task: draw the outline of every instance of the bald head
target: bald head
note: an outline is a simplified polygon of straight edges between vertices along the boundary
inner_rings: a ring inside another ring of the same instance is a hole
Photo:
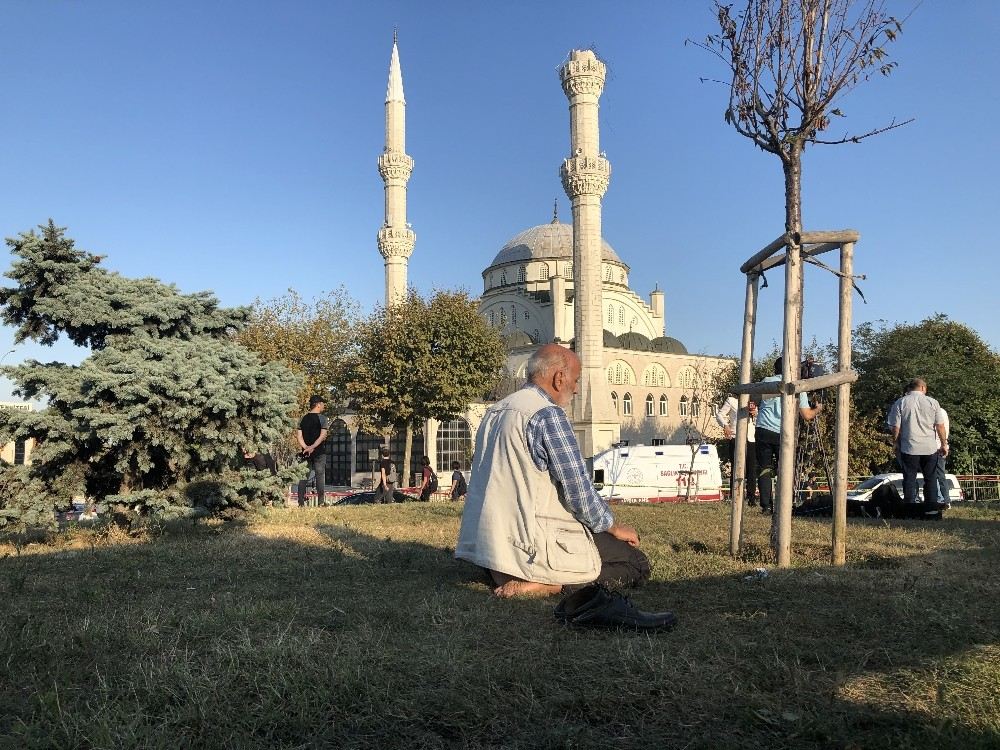
[[[913,378],[907,386],[907,392],[918,391],[926,393],[927,387],[925,380],[921,378]]]
[[[580,364],[577,355],[570,350],[553,343],[539,347],[526,364],[526,375],[529,381],[543,390],[558,404],[564,408],[568,406],[576,389],[580,374]]]

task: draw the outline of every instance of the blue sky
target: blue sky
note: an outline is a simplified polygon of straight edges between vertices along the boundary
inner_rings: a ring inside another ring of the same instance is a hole
[[[683,41],[715,31],[710,2],[332,2],[4,0],[0,7],[5,35],[0,83],[6,109],[0,121],[0,228],[7,237],[53,218],[85,249],[109,255],[105,266],[130,276],[155,276],[189,291],[212,289],[227,306],[278,296],[291,286],[307,297],[344,285],[365,310],[382,301],[383,271],[374,236],[382,220],[382,184],[375,167],[384,139],[384,97],[393,26],[398,26],[408,115],[407,149],[417,164],[410,184],[408,217],[419,238],[410,263],[410,283],[424,293],[436,287],[481,290],[481,272],[506,240],[530,226],[548,221],[557,196],[564,221],[570,216],[557,168],[569,149],[567,104],[555,71],[571,47],[593,46],[608,63],[609,75],[601,106],[601,137],[614,173],[604,204],[604,236],[632,268],[632,287],[645,298],[657,282],[666,292],[667,331],[698,353],[738,352],[744,283],[737,267],[783,229],[781,165],[724,125],[726,87],[699,79],[724,77],[718,61]],[[1000,3],[987,0],[919,4],[891,52],[900,67],[889,77],[864,84],[842,102],[844,128],[859,132],[913,116],[915,123],[856,145],[807,149],[804,165],[804,222],[807,229],[857,228],[861,233],[855,264],[868,305],[855,296],[856,320],[916,321],[940,311],[977,329],[995,349],[1000,343],[991,219],[998,204],[998,81]],[[807,266],[805,336],[826,341],[836,335],[836,280]],[[761,347],[780,337],[782,279],[773,273],[761,297]],[[30,357],[76,361],[82,356],[69,345],[12,347],[12,330],[2,329],[0,353],[15,348],[5,365]],[[916,3],[889,3],[894,14],[905,16]]]

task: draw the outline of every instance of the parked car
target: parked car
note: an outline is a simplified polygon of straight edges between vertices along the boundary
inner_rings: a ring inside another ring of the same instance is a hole
[[[339,506],[348,505],[376,504],[376,493],[373,491],[366,491],[346,495],[333,500],[333,505]],[[396,489],[393,494],[394,503],[415,502],[420,498],[406,494]]]
[[[964,495],[957,478],[954,474],[946,474],[946,479],[949,489],[949,497],[940,500],[938,508],[927,507],[923,499],[923,474],[917,474],[917,503],[903,503],[903,476],[900,472],[876,475],[865,480],[847,493],[848,509],[875,517],[933,517],[940,518],[944,510],[950,508],[952,502],[964,500]]]

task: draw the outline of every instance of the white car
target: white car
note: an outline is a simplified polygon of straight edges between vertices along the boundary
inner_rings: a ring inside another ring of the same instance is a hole
[[[964,493],[955,474],[945,474],[950,496],[939,500],[939,508],[929,508],[924,505],[923,474],[917,474],[917,502],[906,504],[903,499],[903,476],[900,472],[874,475],[847,492],[848,508],[858,510],[870,516],[892,517],[922,517],[927,516],[940,517],[944,510],[950,508],[951,503],[964,500]]]

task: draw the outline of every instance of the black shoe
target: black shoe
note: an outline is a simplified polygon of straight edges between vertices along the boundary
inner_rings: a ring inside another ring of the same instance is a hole
[[[650,613],[639,610],[630,600],[619,592],[613,592],[598,584],[592,584],[564,598],[555,609],[555,618],[567,625],[613,629],[625,629],[648,632],[664,631],[672,629],[677,623],[677,617],[669,612]]]

